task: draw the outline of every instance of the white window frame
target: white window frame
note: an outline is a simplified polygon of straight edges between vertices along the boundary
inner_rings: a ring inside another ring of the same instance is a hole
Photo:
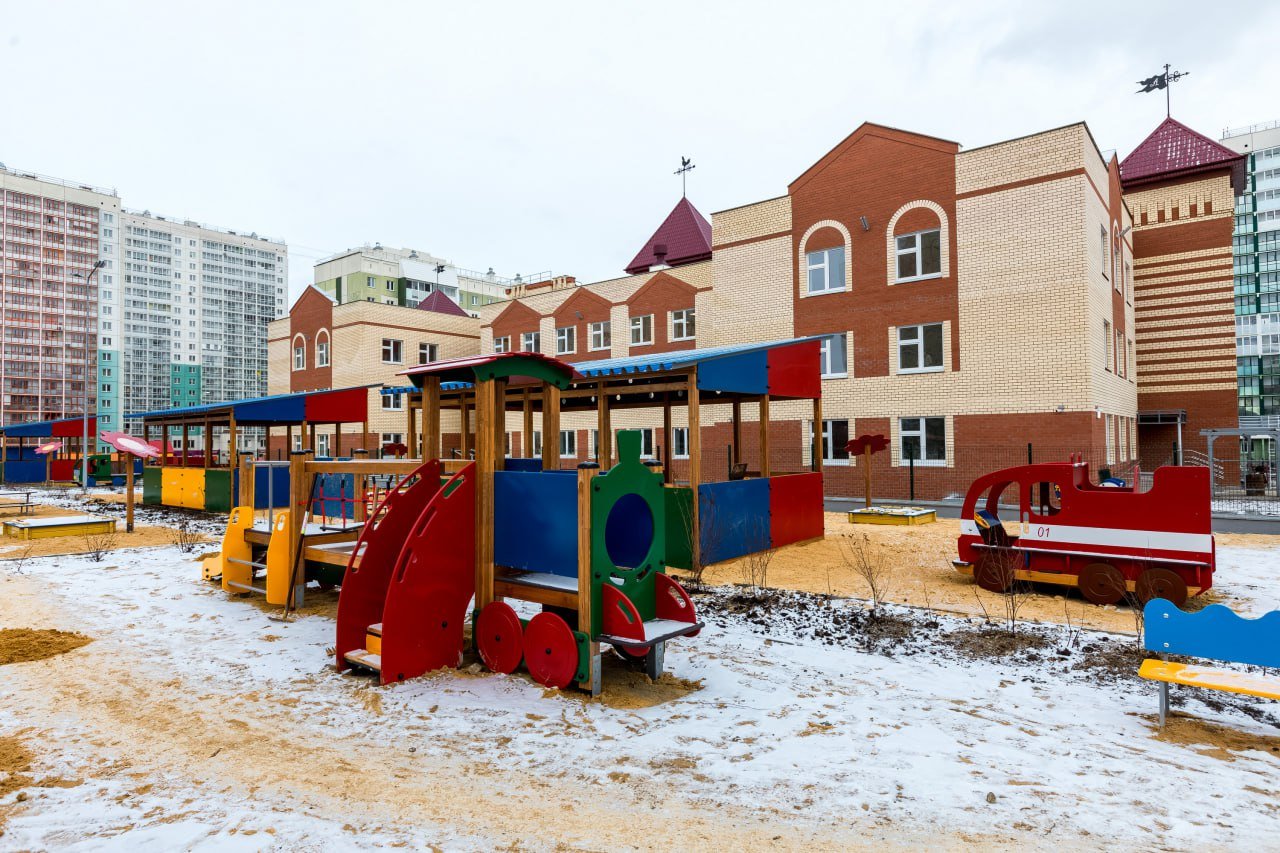
[[[556,355],[576,354],[576,346],[576,325],[556,328]]]
[[[946,351],[945,328],[943,323],[927,323],[914,325],[898,327],[897,334],[898,374],[914,374],[943,372],[946,367]],[[939,327],[939,336],[941,340],[940,365],[925,366],[925,329],[933,326]],[[918,366],[913,368],[903,367],[902,350],[904,346],[910,346],[914,341],[903,341],[903,334],[904,330],[917,330],[917,336],[914,342],[917,353],[917,362]]]
[[[845,251],[844,245],[827,249],[810,251],[806,251],[806,272],[804,286],[805,296],[813,296],[846,291],[844,276],[839,276],[840,280],[833,283],[831,273],[831,265],[828,258],[829,253],[838,252],[843,256]],[[810,273],[815,270],[822,270],[826,287],[818,289],[812,289],[810,281]],[[844,257],[844,263],[848,265],[849,259]]]
[[[1108,372],[1112,372],[1112,363],[1114,359],[1112,333],[1112,325],[1109,320],[1103,319],[1104,345],[1104,370]]]
[[[532,453],[532,457],[542,457],[542,435],[541,430],[533,430]]]
[[[689,431],[688,427],[673,427],[672,430],[671,442],[672,460],[687,460],[690,458],[689,453]],[[683,443],[683,452],[678,450]]]
[[[588,352],[611,350],[611,320],[594,322],[589,325],[589,343]]]
[[[530,332],[521,332],[521,352],[540,352],[540,331],[534,331]]]
[[[426,342],[419,342],[418,364],[428,364],[432,363],[438,359],[439,345],[434,343]]]
[[[510,336],[502,336],[494,338],[493,347],[493,351],[496,353],[503,353],[510,352],[511,342]]]
[[[404,411],[403,394],[398,393],[394,394],[381,394],[381,411],[392,411],[397,412]]]
[[[402,433],[381,433],[380,436],[381,440],[379,446],[382,447],[388,444],[403,444],[404,442]]]
[[[696,339],[696,308],[688,308],[670,311],[671,323],[671,341],[688,341]]]
[[[577,445],[576,430],[559,430],[559,444],[560,454],[562,458],[577,457]]]
[[[942,277],[942,260],[943,248],[941,244],[942,236],[941,228],[932,228],[902,234],[894,235],[894,242],[895,252],[894,263],[895,283],[905,283],[933,279]],[[939,240],[938,272],[928,273],[919,272],[923,269],[922,237],[929,233],[938,233]],[[898,274],[898,259],[904,256],[914,256],[917,271],[916,275],[903,277]],[[909,237],[914,238],[914,246],[903,249],[898,241]]]
[[[834,423],[838,421],[846,423],[846,437],[850,431],[848,419],[837,418],[833,419],[824,419],[821,423],[822,429],[820,437],[819,448],[822,454],[822,466],[849,466],[851,461],[847,450],[840,448],[839,452],[844,453],[843,458],[832,455],[838,451],[834,444]]]
[[[653,328],[654,314],[632,316],[630,320],[630,345],[634,347],[652,345],[654,341]]]
[[[403,339],[397,339],[383,338],[381,341],[382,363],[389,364],[403,364]]]
[[[908,466],[910,457],[906,454],[903,442],[908,437],[919,437],[920,457],[914,460],[915,466],[934,467],[946,467],[947,463],[946,454],[946,445],[947,431],[946,418],[941,416],[914,416],[898,418],[899,432],[898,445],[900,466]],[[941,421],[943,425],[943,446],[941,459],[928,459],[929,447],[927,440],[927,424],[929,420]],[[919,422],[918,429],[908,431],[905,425],[905,421],[914,420]]]
[[[317,457],[331,457],[331,444],[332,434],[328,433],[320,433],[316,435],[317,441]]]
[[[836,333],[823,336],[820,345],[820,367],[822,379],[848,378],[848,341],[846,333]],[[832,343],[838,339],[844,351],[845,370],[841,371],[828,370],[831,364],[830,352]]]
[[[588,436],[588,446],[589,454],[588,458],[594,460],[598,460],[599,456],[599,431],[597,427],[589,431]]]
[[[326,335],[324,341],[317,338],[316,347],[316,367],[330,367],[330,341]]]
[[[641,433],[640,459],[655,459],[655,431],[651,428],[643,428],[638,431]]]
[[[305,369],[306,356],[305,351],[305,343],[293,347],[293,371],[300,371]]]

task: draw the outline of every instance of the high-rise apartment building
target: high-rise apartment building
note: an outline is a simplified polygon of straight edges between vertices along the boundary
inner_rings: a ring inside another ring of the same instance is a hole
[[[119,409],[131,413],[264,395],[267,387],[267,323],[286,312],[288,249],[282,241],[211,227],[197,222],[126,210],[121,215],[122,274],[117,287],[101,287],[101,351],[125,366],[119,383],[101,382],[99,404],[103,412]]]
[[[1243,193],[1236,200],[1233,239],[1233,263],[1236,323],[1236,345],[1240,423],[1242,428],[1280,427],[1280,121],[1225,131],[1221,143],[1246,157]]]
[[[446,260],[412,249],[387,248],[378,244],[347,250],[322,260],[315,265],[314,280],[315,286],[340,304],[359,301],[415,307],[434,291],[443,292],[474,317],[482,306],[508,298],[510,289],[528,281],[539,281],[550,278],[549,272],[530,277],[517,276],[510,278],[496,275],[491,268],[485,273],[460,268]]]
[[[3,238],[0,242],[0,330],[3,340],[0,358],[0,423],[10,424],[66,417],[83,413],[87,401],[91,410],[96,396],[92,385],[86,390],[86,378],[113,389],[119,380],[119,364],[97,353],[97,312],[99,288],[114,288],[119,279],[118,259],[120,200],[114,191],[0,167],[0,220],[3,224]],[[96,276],[91,273],[99,260],[104,262]],[[101,422],[106,429],[113,426],[109,419]]]

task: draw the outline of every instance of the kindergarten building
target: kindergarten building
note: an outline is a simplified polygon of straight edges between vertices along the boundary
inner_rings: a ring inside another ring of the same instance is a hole
[[[822,337],[823,375],[822,423],[815,429],[812,406],[794,403],[742,403],[741,455],[749,475],[763,469],[779,473],[809,469],[814,451],[822,454],[827,495],[860,493],[863,475],[843,448],[848,439],[866,432],[890,437],[890,451],[873,458],[877,496],[930,498],[962,493],[974,477],[996,468],[1083,451],[1094,464],[1128,472],[1136,460],[1147,468],[1170,462],[1172,447],[1152,441],[1150,453],[1139,459],[1139,339],[1135,334],[1134,216],[1124,196],[1119,159],[1102,153],[1084,122],[972,149],[936,137],[865,123],[794,179],[781,195],[704,216],[683,197],[616,279],[581,285],[565,277],[521,288],[506,301],[480,306],[473,352],[536,351],[571,363],[806,336]],[[682,471],[689,446],[686,424],[674,422],[670,448],[660,447],[661,425],[624,409],[611,417],[611,429],[641,428],[643,451]],[[704,471],[712,478],[728,475],[731,407],[704,405],[701,422]],[[598,420],[565,413],[556,439],[565,465],[599,455]],[[772,426],[769,463],[763,466],[753,424],[763,407]],[[1209,409],[1197,422],[1234,427],[1234,413]],[[536,454],[545,439],[535,418],[531,440]],[[507,438],[515,453],[525,442],[518,429]],[[1187,429],[1186,446],[1204,443]],[[444,426],[445,447],[458,439]]]

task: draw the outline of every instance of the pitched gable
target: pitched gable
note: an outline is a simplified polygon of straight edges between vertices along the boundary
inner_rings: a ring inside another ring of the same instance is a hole
[[[628,274],[642,273],[657,265],[674,266],[709,259],[712,254],[712,229],[710,223],[686,198],[682,198],[625,269]]]
[[[1173,119],[1169,116],[1120,163],[1121,181],[1126,188],[1142,184],[1226,168],[1232,170],[1232,182],[1238,193],[1243,185],[1244,157]]]

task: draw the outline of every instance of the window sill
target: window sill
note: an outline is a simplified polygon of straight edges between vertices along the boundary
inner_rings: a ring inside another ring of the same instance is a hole
[[[841,373],[821,374],[820,379],[824,380],[845,379],[849,378],[849,374],[846,371]]]
[[[851,288],[837,288],[818,291],[805,291],[800,294],[800,298],[808,298],[849,292]]]
[[[653,345],[653,341],[645,341],[643,342],[631,342],[630,347],[635,348],[644,347]]]
[[[577,353],[576,348],[575,350],[563,351],[563,352],[557,350],[556,357],[568,355],[576,355]]]
[[[604,346],[602,347],[593,347],[588,349],[588,352],[606,352],[611,351],[611,346]]]
[[[895,284],[910,283],[944,278],[943,274],[940,272],[938,273],[930,274],[905,278],[897,278],[891,283]]]
[[[674,455],[672,458],[673,461],[687,461],[690,457],[687,455]]]
[[[910,375],[936,373],[940,373],[945,372],[945,366],[940,366],[936,367],[930,367],[905,369],[899,368],[898,375]]]
[[[696,336],[689,336],[685,337],[671,337],[669,342],[690,342],[696,340]]]
[[[914,467],[947,467],[949,463],[945,460],[915,460]],[[904,468],[913,467],[908,459],[901,459],[897,467]]]
[[[403,365],[403,361],[389,361],[384,359],[382,362],[384,364],[395,365],[400,366],[398,365]]]
[[[850,459],[823,459],[822,462],[823,467],[847,467],[851,465]]]

